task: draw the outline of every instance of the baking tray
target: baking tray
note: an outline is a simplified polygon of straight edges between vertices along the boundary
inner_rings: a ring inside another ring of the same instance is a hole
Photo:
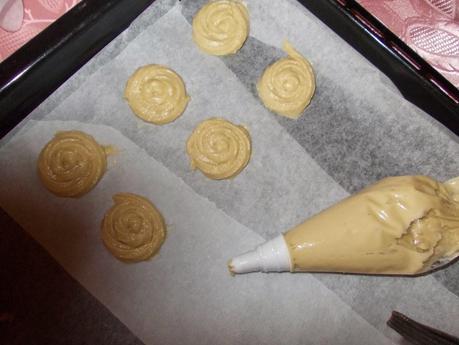
[[[0,64],[0,137],[2,137],[23,119],[79,68],[122,31],[154,0],[118,1],[87,0],[83,1],[6,60]],[[405,98],[431,115],[455,133],[459,135],[459,90],[454,86],[360,5],[353,0],[330,0],[316,1],[300,0],[299,2],[317,16],[390,78],[403,94]]]
[[[141,12],[155,0],[83,0],[68,12],[0,64],[0,137],[2,137],[23,119],[77,70],[129,25]]]
[[[360,344],[388,344],[381,337],[392,336],[384,326],[391,310],[398,309],[426,323],[452,333],[459,315],[459,291],[456,286],[457,265],[417,279],[336,275],[252,275],[231,277],[226,270],[227,259],[247,250],[378,179],[393,174],[426,174],[442,181],[457,175],[459,147],[456,136],[403,98],[381,72],[298,3],[291,0],[273,1],[247,0],[253,19],[251,36],[238,55],[220,58],[202,54],[192,41],[191,19],[204,0],[161,0],[154,3],[121,35],[77,72],[30,115],[29,119],[1,142],[0,170],[3,183],[0,187],[0,205],[74,277],[146,344],[208,343],[279,344],[323,343]],[[106,174],[95,191],[78,200],[62,200],[48,195],[37,179],[36,161],[39,151],[56,132],[69,129],[84,130],[105,145],[116,145],[120,153],[112,157]],[[112,195],[121,191],[137,193],[152,199],[170,226],[167,242],[155,260],[128,267],[112,258],[100,240],[100,221],[110,205]],[[253,155],[247,168],[233,180],[213,182],[190,169],[184,143],[197,124],[209,116],[221,116],[249,128],[253,142]],[[266,65],[285,55],[279,48],[286,37],[312,62],[316,72],[317,92],[305,114],[295,121],[271,114],[259,101],[254,84]],[[167,126],[151,126],[134,117],[123,97],[125,82],[136,68],[147,63],[163,63],[175,69],[183,78],[192,99],[183,118]]]

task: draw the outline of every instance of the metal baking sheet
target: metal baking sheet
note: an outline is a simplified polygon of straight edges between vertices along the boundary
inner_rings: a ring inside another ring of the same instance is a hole
[[[247,344],[324,344],[403,344],[402,340],[384,324],[392,310],[397,309],[419,321],[455,334],[459,317],[458,264],[420,278],[375,277],[328,274],[255,274],[231,277],[225,268],[228,259],[289,228],[311,215],[382,177],[403,174],[425,174],[443,180],[457,176],[459,169],[459,142],[455,135],[428,115],[405,100],[392,82],[296,1],[282,0],[269,4],[261,0],[247,0],[251,21],[251,36],[237,55],[220,58],[202,54],[191,40],[191,18],[204,1],[157,1],[123,33],[65,83],[18,127],[0,142],[0,205],[74,277],[147,344]],[[92,192],[77,200],[59,199],[48,193],[40,184],[35,169],[38,152],[57,130],[80,129],[92,134],[100,143],[116,145],[120,153],[110,159],[108,172]],[[169,227],[169,236],[158,257],[137,265],[127,265],[117,261],[106,251],[100,239],[100,220],[112,203],[111,196],[120,191],[139,193],[151,199],[164,215]],[[240,175],[229,181],[212,181],[190,169],[184,143],[198,122],[211,116],[220,116],[247,126],[252,136],[253,152],[251,162]],[[257,97],[254,84],[266,66],[285,54],[280,49],[285,38],[312,62],[317,78],[317,92],[311,104],[297,122],[277,116],[264,108]],[[149,63],[166,64],[178,72],[185,81],[191,100],[184,115],[165,127],[147,124],[133,116],[122,96],[126,80],[137,67]]]

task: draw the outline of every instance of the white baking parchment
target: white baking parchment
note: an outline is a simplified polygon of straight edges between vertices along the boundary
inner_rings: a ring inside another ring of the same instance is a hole
[[[294,0],[247,0],[251,21],[251,36],[239,54],[222,58],[202,54],[192,42],[190,20],[203,1],[180,1],[165,0],[156,2],[124,32],[69,80],[0,143],[0,205],[28,232],[74,277],[147,344],[379,344],[402,343],[401,339],[384,324],[394,308],[416,319],[457,335],[459,315],[458,264],[437,273],[418,278],[375,277],[323,274],[255,274],[231,277],[226,268],[227,260],[284,231],[311,215],[381,177],[399,174],[427,174],[442,180],[459,175],[459,145],[457,137],[401,97],[390,81]],[[109,169],[95,189],[78,200],[57,198],[43,188],[36,175],[36,159],[41,149],[57,130],[82,129],[102,144],[116,146],[119,152],[109,158]],[[119,192],[132,192],[146,196],[162,211],[168,225],[168,237],[158,256],[147,262],[128,264],[117,261],[105,249],[100,239],[100,223],[104,213],[112,204],[111,196]],[[235,179],[214,182],[191,170],[185,150],[186,139],[201,120],[218,115],[249,128],[254,151],[248,167]],[[284,55],[279,48],[286,37],[310,60],[317,75],[317,91],[312,103],[299,120],[293,121],[274,115],[261,106],[253,85],[265,66]],[[122,96],[126,81],[136,68],[149,63],[167,64],[182,76],[191,100],[183,116],[171,124],[159,127],[145,123],[133,115]]]

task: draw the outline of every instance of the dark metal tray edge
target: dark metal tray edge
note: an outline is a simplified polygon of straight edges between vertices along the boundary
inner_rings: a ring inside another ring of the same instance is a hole
[[[5,135],[82,66],[120,33],[129,26],[131,22],[155,0],[83,0],[71,10],[0,64],[0,138]]]

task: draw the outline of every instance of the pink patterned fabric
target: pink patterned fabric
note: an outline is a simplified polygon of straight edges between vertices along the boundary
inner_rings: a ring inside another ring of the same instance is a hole
[[[459,0],[356,0],[428,62],[456,86],[459,87]]]
[[[0,0],[0,62],[4,60],[65,13],[81,0]]]

